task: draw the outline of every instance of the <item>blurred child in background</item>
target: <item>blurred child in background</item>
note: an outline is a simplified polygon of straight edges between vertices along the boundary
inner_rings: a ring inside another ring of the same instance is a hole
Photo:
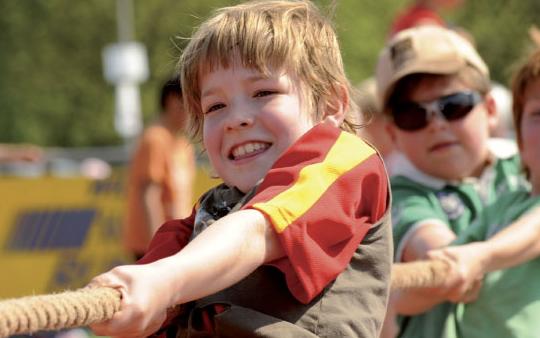
[[[490,81],[487,67],[472,45],[464,38],[451,30],[434,26],[421,26],[402,31],[389,42],[381,54],[377,69],[377,84],[383,110],[390,118],[389,129],[397,149],[403,153],[408,161],[398,166],[391,181],[393,201],[392,216],[396,262],[406,262],[426,258],[429,250],[446,246],[468,227],[485,206],[493,202],[498,195],[519,189],[521,182],[520,162],[517,154],[499,153],[497,148],[490,148],[489,130],[497,121],[495,102],[490,95]],[[453,265],[444,288],[425,290],[409,290],[393,294],[393,310],[406,316],[400,320],[401,332],[399,337],[441,337],[445,322],[451,319],[453,304],[445,302],[471,302],[479,290],[481,276],[465,284],[460,273],[460,267]]]
[[[384,115],[379,104],[376,93],[376,84],[374,78],[369,78],[361,83],[357,88],[357,100],[361,118],[365,119],[365,126],[358,130],[358,135],[373,145],[379,152],[382,156],[388,173],[391,177],[394,168],[398,165],[398,156],[395,151],[393,141],[387,129],[387,116]]]
[[[192,188],[195,175],[195,160],[193,147],[185,135],[185,131],[188,116],[184,109],[179,78],[175,77],[165,82],[160,91],[160,114],[157,121],[146,129],[138,141],[137,146],[131,160],[127,185],[127,202],[126,211],[123,227],[123,238],[125,248],[134,255],[135,260],[141,258],[146,251],[152,237],[159,226],[166,221],[179,218],[187,217],[191,211],[192,201]]]

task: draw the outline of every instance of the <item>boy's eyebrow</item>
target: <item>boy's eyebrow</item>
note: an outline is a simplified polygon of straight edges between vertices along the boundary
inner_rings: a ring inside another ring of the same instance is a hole
[[[212,87],[209,89],[205,89],[207,90],[202,91],[201,96],[201,98],[215,94],[218,90],[217,87]]]
[[[271,79],[272,78],[263,74],[255,74],[247,77],[242,81],[245,82],[256,82],[258,81]],[[210,87],[209,89],[205,89],[201,94],[201,98],[212,95],[219,91],[218,87]]]
[[[246,82],[253,82],[263,80],[267,80],[271,78],[272,77],[261,74],[256,74],[251,76],[250,76],[246,78]]]

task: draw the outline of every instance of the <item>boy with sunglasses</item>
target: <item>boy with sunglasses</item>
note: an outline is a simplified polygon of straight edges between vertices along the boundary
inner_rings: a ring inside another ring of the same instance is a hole
[[[427,258],[427,251],[448,245],[465,229],[485,206],[493,202],[498,194],[518,189],[521,183],[519,159],[516,154],[501,152],[489,146],[489,128],[496,123],[496,109],[494,101],[489,94],[490,88],[489,72],[484,62],[469,42],[453,31],[441,27],[423,26],[402,31],[390,41],[381,54],[377,68],[377,80],[378,92],[384,111],[390,118],[388,129],[398,149],[405,158],[392,180],[393,209],[392,213],[394,232],[395,260],[404,262]],[[480,284],[480,279],[471,285],[464,285],[463,273],[453,264],[446,287],[426,290],[411,290],[392,294],[392,311],[413,317],[400,318],[400,337],[441,337],[445,322],[450,320],[453,304],[447,302],[468,302],[474,299]]]

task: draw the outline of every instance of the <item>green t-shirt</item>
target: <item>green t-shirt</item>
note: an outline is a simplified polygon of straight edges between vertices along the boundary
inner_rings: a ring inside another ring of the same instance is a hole
[[[392,177],[391,184],[393,201],[392,216],[396,261],[400,261],[403,248],[403,244],[414,231],[425,224],[439,223],[449,227],[458,235],[466,229],[486,206],[494,202],[496,197],[528,186],[521,173],[521,166],[518,154],[495,159],[492,165],[488,166],[479,178],[466,179],[461,182],[447,182],[427,175],[420,172],[409,163],[405,163],[404,167],[408,166],[401,175]],[[409,317],[402,317],[398,318],[400,329],[399,337],[427,338],[440,337],[455,337],[454,333],[449,330],[443,335],[444,327],[453,327],[445,324],[454,322],[455,304],[443,303],[420,315]]]
[[[525,338],[540,337],[540,257],[512,268],[493,272],[486,275],[478,298],[475,302],[457,305],[454,313],[455,319],[455,328],[450,329],[457,331],[459,337],[465,338],[471,337],[508,338],[514,337]],[[540,196],[531,197],[528,191],[518,191],[502,197],[495,203],[486,209],[484,213],[455,241],[456,245],[486,240],[512,223],[529,210],[540,205]]]

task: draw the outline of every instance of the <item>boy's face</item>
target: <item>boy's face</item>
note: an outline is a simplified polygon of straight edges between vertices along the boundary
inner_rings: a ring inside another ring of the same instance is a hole
[[[450,121],[444,119],[441,115],[431,116],[426,126],[418,130],[408,131],[400,129],[393,123],[389,123],[389,130],[395,141],[397,148],[404,153],[419,170],[432,176],[446,180],[453,180],[480,175],[488,158],[487,140],[490,126],[496,122],[495,108],[492,99],[487,97],[462,118]],[[423,78],[408,96],[407,101],[417,102],[430,102],[444,96],[462,92],[472,91],[455,76]]]
[[[526,165],[530,173],[530,180],[533,186],[533,190],[535,194],[540,194],[540,79],[536,79],[527,86],[524,97],[524,104],[521,122],[521,140],[520,151],[523,163]]]
[[[201,75],[201,106],[204,114],[203,142],[211,162],[218,175],[229,185],[234,186],[246,193],[264,176],[283,152],[314,125],[304,110],[301,92],[297,81],[284,72],[274,72],[268,77],[254,69],[236,63],[228,68],[219,68]]]

